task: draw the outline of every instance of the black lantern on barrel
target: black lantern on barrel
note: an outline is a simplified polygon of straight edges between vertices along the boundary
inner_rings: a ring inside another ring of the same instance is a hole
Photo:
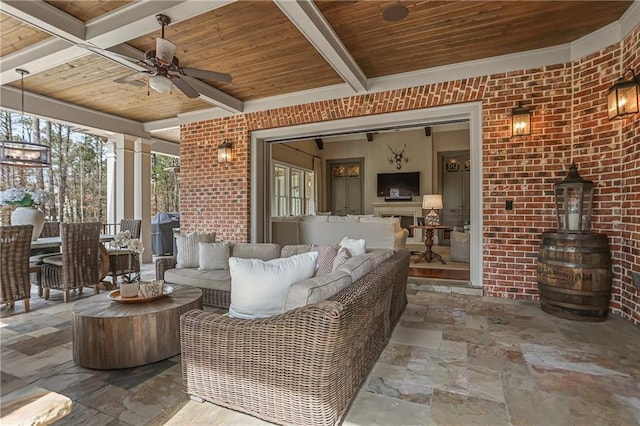
[[[565,179],[558,183],[554,184],[554,188],[558,227],[558,233],[568,233],[587,234],[591,232],[591,218],[593,202],[593,191],[594,185],[592,181],[586,180],[581,177],[578,172],[577,167],[574,162],[570,167],[569,172]]]
[[[558,228],[557,232],[546,232],[542,234],[537,263],[537,277],[541,308],[547,313],[571,320],[597,322],[607,320],[612,282],[611,255],[606,234],[591,232],[591,218],[594,183],[579,176],[576,165],[572,164],[566,179],[554,184],[554,192],[557,212]]]

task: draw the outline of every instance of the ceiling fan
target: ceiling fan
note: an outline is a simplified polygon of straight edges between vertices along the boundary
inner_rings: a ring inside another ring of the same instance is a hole
[[[108,57],[114,55],[125,59],[147,69],[113,80],[118,83],[126,83],[136,86],[143,86],[146,84],[140,80],[147,76],[149,86],[160,93],[169,93],[174,85],[189,98],[198,98],[199,94],[183,77],[188,77],[225,82],[231,82],[232,78],[229,74],[195,68],[181,67],[178,59],[175,55],[176,45],[164,38],[164,28],[172,22],[167,15],[159,14],[155,16],[162,28],[161,37],[156,39],[156,49],[146,51],[142,59],[133,58],[113,52],[86,45],[84,47],[94,52]]]

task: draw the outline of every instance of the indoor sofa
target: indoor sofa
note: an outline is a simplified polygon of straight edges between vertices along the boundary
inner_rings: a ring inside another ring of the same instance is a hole
[[[206,401],[246,413],[277,424],[296,425],[328,425],[339,424],[345,416],[351,402],[389,340],[392,330],[398,321],[407,302],[406,287],[410,254],[406,251],[399,251],[375,265],[370,260],[368,271],[330,297],[301,305],[271,317],[259,319],[241,319],[222,314],[192,310],[182,315],[180,328],[181,336],[183,382],[187,393],[195,400]],[[310,291],[313,286],[306,280],[307,284],[295,283]]]
[[[337,216],[317,215],[319,216],[305,216],[275,217],[271,219],[272,236],[271,240],[275,243],[283,245],[308,244],[338,244],[344,237],[365,239],[369,248],[383,248],[397,250],[405,250],[409,231],[400,227],[399,218],[387,217],[376,217],[372,215],[359,215]]]

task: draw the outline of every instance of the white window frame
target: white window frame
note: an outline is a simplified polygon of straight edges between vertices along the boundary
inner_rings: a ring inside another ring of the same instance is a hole
[[[290,216],[294,214],[294,198],[298,201],[301,210],[300,215],[306,215],[315,214],[315,200],[309,201],[308,192],[310,192],[315,196],[316,192],[315,173],[311,170],[283,162],[279,161],[273,161],[271,169],[271,188],[272,198],[271,202],[272,206],[271,217],[282,216]],[[277,212],[278,203],[276,197],[284,197],[281,195],[276,195],[276,176],[275,172],[276,168],[281,168],[285,169],[285,195],[286,199],[284,211]],[[293,197],[291,189],[292,188],[293,172],[299,172],[301,180],[299,184],[300,188],[300,197]],[[306,184],[308,176],[312,184],[312,191],[307,191]],[[295,215],[299,215],[297,211]]]

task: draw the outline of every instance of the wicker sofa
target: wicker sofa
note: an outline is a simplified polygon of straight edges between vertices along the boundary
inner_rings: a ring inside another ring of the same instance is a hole
[[[407,303],[406,288],[410,252],[400,250],[376,266],[368,273],[326,300],[293,309],[265,319],[246,320],[198,310],[189,311],[182,316],[180,330],[181,334],[183,382],[192,399],[207,401],[252,415],[274,423],[297,425],[326,425],[339,424],[345,416],[351,402],[385,346]]]

